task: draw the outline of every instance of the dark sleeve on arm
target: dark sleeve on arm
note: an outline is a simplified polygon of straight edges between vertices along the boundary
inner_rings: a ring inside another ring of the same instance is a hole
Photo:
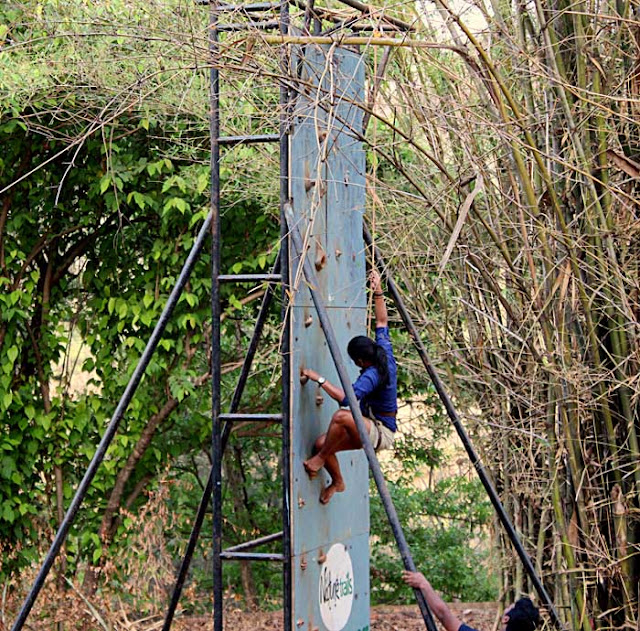
[[[360,401],[374,390],[379,384],[379,377],[377,371],[373,370],[368,370],[361,374],[353,385],[353,387],[357,400]],[[345,398],[339,403],[343,406],[348,406],[348,400],[345,394]]]
[[[379,345],[386,349],[385,350],[393,352],[390,338],[389,327],[377,327],[375,332],[376,342]]]

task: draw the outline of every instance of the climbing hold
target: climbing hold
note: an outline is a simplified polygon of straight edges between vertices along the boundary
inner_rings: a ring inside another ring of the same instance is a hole
[[[327,261],[327,257],[325,252],[319,240],[316,237],[316,254],[314,262],[315,267],[316,271],[321,271],[324,266],[325,266]]]
[[[311,177],[309,163],[308,161],[305,161],[304,168],[304,182],[305,192],[308,193],[315,185],[315,181]]]

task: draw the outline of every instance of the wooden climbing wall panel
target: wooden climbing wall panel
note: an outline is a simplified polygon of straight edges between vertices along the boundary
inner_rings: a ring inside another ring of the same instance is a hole
[[[292,133],[290,137],[290,191],[295,221],[307,244],[306,256],[311,257],[317,273],[319,288],[329,312],[333,327],[353,379],[357,378],[358,370],[348,357],[346,347],[352,336],[366,333],[365,259],[362,226],[365,201],[365,153],[360,137],[363,116],[361,107],[364,97],[364,62],[361,54],[337,47],[309,46],[295,60],[302,89],[294,104]],[[333,383],[340,384],[305,281],[299,273],[299,261],[292,257],[291,272],[293,285],[291,340],[292,358],[291,463],[292,467],[291,492],[293,607],[293,629],[298,631],[363,631],[369,628],[369,504],[367,460],[362,451],[343,452],[338,456],[347,487],[346,491],[335,495],[328,505],[319,504],[319,494],[330,478],[323,472],[314,480],[309,480],[302,463],[310,456],[316,437],[325,431],[338,405],[314,383],[300,385],[299,376],[302,367],[314,368]]]

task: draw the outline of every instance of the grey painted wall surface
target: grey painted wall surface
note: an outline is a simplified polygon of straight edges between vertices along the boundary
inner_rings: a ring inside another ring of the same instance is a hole
[[[346,353],[347,342],[355,335],[366,333],[365,259],[362,226],[365,197],[365,154],[358,136],[350,131],[362,129],[362,112],[358,107],[364,96],[364,63],[361,55],[338,48],[308,46],[303,59],[298,60],[299,76],[309,86],[296,102],[291,146],[291,194],[296,221],[309,246],[307,253],[316,266],[318,281],[346,362],[354,380],[359,372]],[[320,609],[322,575],[325,600],[330,597],[349,599],[351,603],[350,615],[341,628],[347,631],[359,631],[369,626],[369,523],[368,466],[362,451],[343,452],[339,457],[347,488],[344,493],[336,494],[327,507],[319,504],[319,494],[329,478],[324,472],[311,482],[301,463],[310,456],[315,438],[325,431],[338,405],[312,382],[302,387],[298,378],[301,367],[314,368],[335,384],[339,381],[304,280],[297,277],[297,262],[292,261],[292,281],[295,287],[292,309],[291,345],[292,351],[292,473],[291,492],[292,504],[293,622],[295,631],[337,631],[335,620],[325,625]],[[328,570],[325,558],[333,544],[338,546],[333,552],[347,552],[352,564],[352,583],[344,580],[342,586],[327,585]]]

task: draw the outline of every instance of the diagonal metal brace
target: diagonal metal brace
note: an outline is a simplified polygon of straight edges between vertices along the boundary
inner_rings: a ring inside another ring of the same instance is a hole
[[[210,212],[204,222],[185,262],[176,283],[169,296],[158,321],[134,370],[88,467],[79,485],[39,571],[12,627],[12,631],[21,631],[53,564],[65,540],[98,469],[104,458],[108,448],[117,432],[120,422],[142,379],[179,299],[202,250],[204,244],[210,233],[210,228],[213,216]]]
[[[409,571],[417,571],[415,566],[396,511],[392,501],[383,475],[372,445],[367,433],[363,418],[332,327],[330,323],[328,313],[321,296],[317,290],[318,285],[317,278],[310,260],[306,257],[302,238],[295,222],[291,205],[286,203],[284,209],[295,256],[299,257],[318,317],[339,376],[342,387],[346,394],[350,409],[353,415],[368,462],[402,558],[405,568]],[[421,591],[416,589],[415,594],[428,631],[437,631],[433,617]]]

